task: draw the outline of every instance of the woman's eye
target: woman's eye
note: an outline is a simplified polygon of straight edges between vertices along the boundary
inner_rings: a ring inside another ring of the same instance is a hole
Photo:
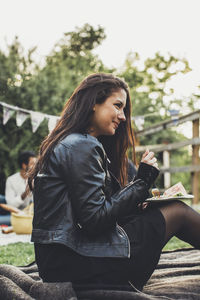
[[[115,103],[115,105],[118,109],[119,108],[121,107],[121,103]]]

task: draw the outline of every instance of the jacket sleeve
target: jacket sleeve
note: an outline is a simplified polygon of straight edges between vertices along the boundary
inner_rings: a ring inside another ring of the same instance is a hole
[[[61,166],[67,184],[69,188],[69,196],[72,202],[72,206],[77,220],[83,230],[84,230],[89,234],[95,234],[104,232],[108,228],[115,225],[119,217],[125,216],[135,209],[138,203],[143,202],[148,196],[148,185],[141,179],[139,179],[134,182],[129,183],[126,187],[117,192],[110,197],[105,195],[105,183],[106,175],[105,170],[103,167],[106,160],[106,155],[103,149],[100,145],[91,142],[82,144],[81,146],[68,149],[68,161],[65,167]]]
[[[159,170],[151,165],[149,165],[145,163],[141,162],[138,169],[136,177],[135,176],[134,180],[141,179],[147,183],[148,188],[152,188],[151,187],[154,183],[159,174]]]

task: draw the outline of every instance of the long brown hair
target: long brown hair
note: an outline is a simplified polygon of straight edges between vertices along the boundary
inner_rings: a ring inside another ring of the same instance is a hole
[[[56,126],[49,135],[45,138],[40,147],[38,158],[38,160],[34,168],[31,172],[29,178],[29,185],[31,188],[33,180],[39,171],[43,172],[48,171],[48,160],[51,153],[57,144],[68,135],[72,133],[86,133],[90,125],[90,120],[93,113],[93,108],[96,103],[103,103],[112,93],[124,88],[127,95],[126,104],[124,111],[126,119],[126,122],[121,122],[114,136],[102,136],[98,137],[99,141],[102,143],[105,150],[111,163],[110,169],[123,186],[127,181],[127,148],[132,145],[134,160],[135,162],[134,138],[131,126],[131,107],[130,96],[127,84],[121,79],[110,74],[100,73],[94,73],[85,78],[75,90],[70,98],[65,105],[60,118]]]

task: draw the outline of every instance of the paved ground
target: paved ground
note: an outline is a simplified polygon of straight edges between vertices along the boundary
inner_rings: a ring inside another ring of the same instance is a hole
[[[31,237],[32,236],[28,234],[22,235],[20,235],[13,232],[12,233],[4,234],[1,232],[1,228],[0,230],[0,246],[9,244],[13,243],[22,242],[30,242]]]

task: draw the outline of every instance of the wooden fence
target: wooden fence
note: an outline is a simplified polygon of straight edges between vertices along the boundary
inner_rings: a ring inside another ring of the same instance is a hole
[[[136,152],[141,153],[139,152],[144,152],[147,148],[152,151],[157,152],[163,152],[163,166],[160,168],[162,173],[164,174],[164,188],[168,188],[170,185],[170,179],[171,173],[183,172],[187,172],[191,173],[192,179],[192,192],[194,196],[193,204],[198,204],[200,201],[200,158],[199,154],[200,138],[199,129],[200,109],[189,114],[170,120],[157,124],[142,130],[136,132],[136,138],[145,135],[153,134],[159,131],[164,130],[171,127],[180,125],[181,124],[190,121],[192,122],[192,139],[189,139],[182,141],[170,144],[153,145],[141,146],[136,146]],[[192,145],[192,164],[188,166],[177,166],[170,167],[170,151],[182,148],[183,147]]]

